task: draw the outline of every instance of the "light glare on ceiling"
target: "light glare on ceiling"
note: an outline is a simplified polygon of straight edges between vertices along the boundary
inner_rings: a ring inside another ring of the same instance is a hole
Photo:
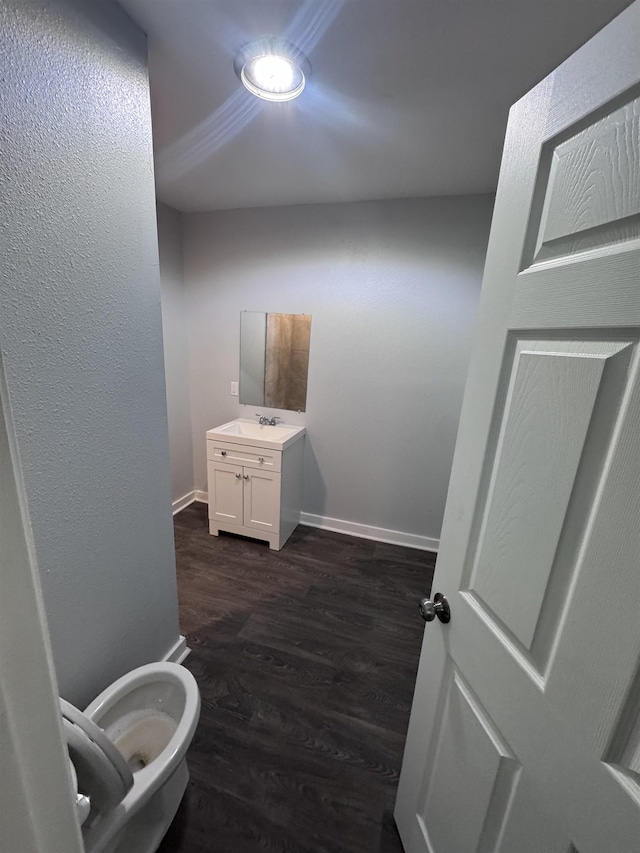
[[[237,56],[234,65],[237,74],[245,87],[253,94],[263,99],[273,101],[286,101],[298,97],[304,89],[309,71],[309,64],[303,54],[293,46],[279,40],[271,38],[259,40],[244,47]]]

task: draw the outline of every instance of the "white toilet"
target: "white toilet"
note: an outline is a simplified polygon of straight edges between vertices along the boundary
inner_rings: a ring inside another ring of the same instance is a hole
[[[184,793],[188,779],[185,753],[192,739],[199,718],[200,698],[197,684],[190,672],[180,665],[172,663],[157,663],[139,667],[116,681],[104,691],[82,712],[61,699],[63,722],[69,753],[77,778],[78,810],[86,853],[155,853],[173,818]]]

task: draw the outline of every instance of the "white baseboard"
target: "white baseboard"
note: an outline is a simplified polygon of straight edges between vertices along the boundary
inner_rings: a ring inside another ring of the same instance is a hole
[[[367,539],[438,553],[439,548],[439,539],[382,528],[339,519],[301,512],[300,524]],[[208,503],[208,492],[196,490],[192,494],[192,501]]]
[[[193,490],[172,503],[173,516],[194,502],[200,502],[208,504],[208,493],[200,490]]]
[[[193,489],[192,491],[186,494],[180,498],[172,502],[173,516],[179,512],[188,506],[196,500],[196,493]]]
[[[301,524],[357,537],[428,551],[437,552],[439,548],[439,539],[382,528],[303,512],[300,519]]]
[[[186,639],[184,636],[180,635],[176,643],[172,646],[162,660],[169,662],[172,662],[180,664],[186,659],[191,650],[186,644]]]

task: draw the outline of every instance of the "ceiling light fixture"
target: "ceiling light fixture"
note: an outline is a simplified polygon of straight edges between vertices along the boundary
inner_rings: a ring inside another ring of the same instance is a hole
[[[298,97],[304,89],[310,72],[310,66],[306,58],[299,49],[279,39],[273,38],[263,38],[246,45],[238,54],[234,62],[235,72],[248,91],[260,98],[272,101],[287,101]]]

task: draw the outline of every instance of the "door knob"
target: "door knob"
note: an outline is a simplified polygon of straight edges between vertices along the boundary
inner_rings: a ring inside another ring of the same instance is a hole
[[[431,622],[437,616],[440,621],[445,624],[449,622],[451,617],[451,613],[449,604],[445,596],[440,593],[435,593],[433,601],[427,598],[422,599],[419,603],[419,610],[422,617],[426,622]]]

